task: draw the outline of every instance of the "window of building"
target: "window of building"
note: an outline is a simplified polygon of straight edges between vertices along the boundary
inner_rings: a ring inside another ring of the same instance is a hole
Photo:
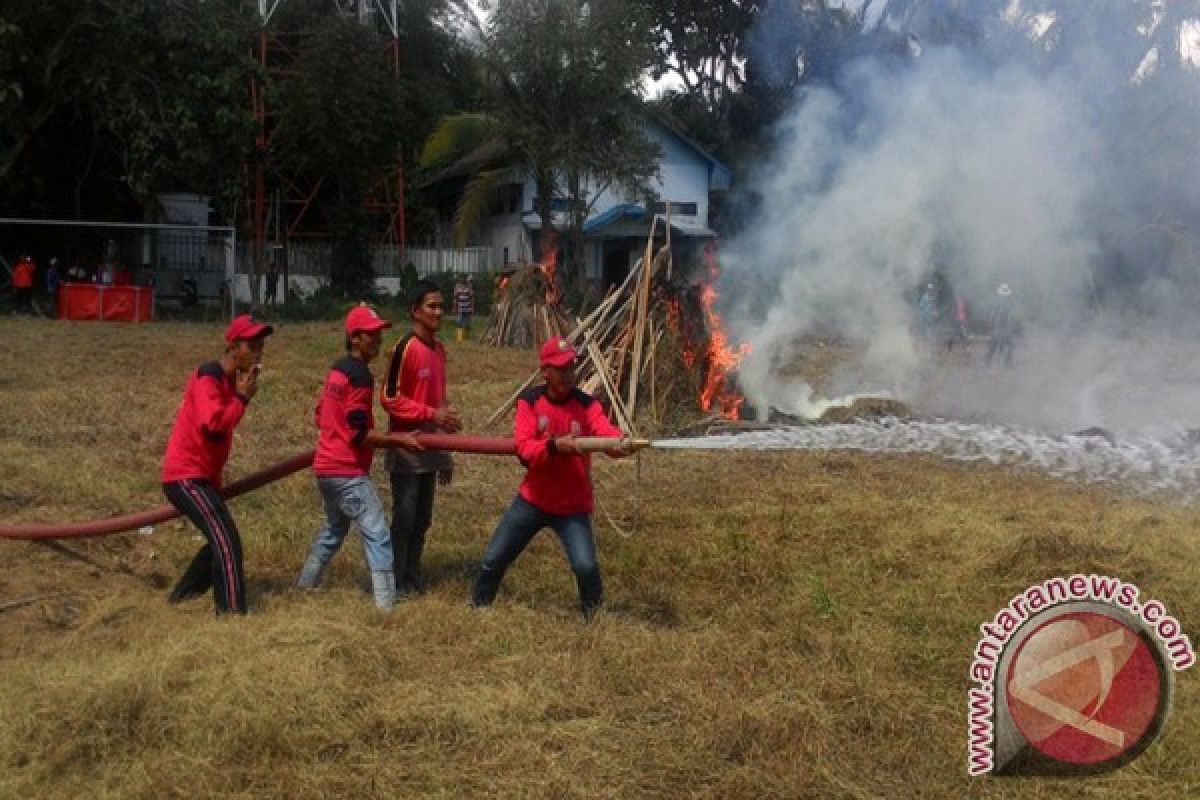
[[[556,197],[551,199],[550,206],[552,212],[566,212],[568,209],[568,202],[566,198]],[[536,213],[538,209],[539,198],[535,196],[531,202],[530,211]]]
[[[670,207],[671,215],[688,216],[696,216],[698,213],[698,204],[694,202],[671,202]],[[655,205],[655,212],[659,214],[666,214],[667,210],[667,204],[663,202],[657,202]]]

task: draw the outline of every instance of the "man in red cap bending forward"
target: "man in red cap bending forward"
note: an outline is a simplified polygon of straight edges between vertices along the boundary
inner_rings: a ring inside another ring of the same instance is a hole
[[[313,466],[327,519],[317,534],[296,584],[302,589],[314,589],[319,585],[325,569],[342,544],[352,523],[358,524],[369,568],[376,607],[389,612],[395,604],[396,590],[391,536],[384,510],[369,473],[375,447],[421,450],[413,432],[376,433],[373,426],[374,380],[368,364],[380,354],[383,330],[392,325],[363,304],[351,309],[345,320],[346,356],[333,363],[323,387],[315,413],[319,434]]]
[[[232,320],[225,334],[226,347],[221,359],[200,364],[190,378],[169,439],[161,475],[163,490],[168,500],[200,529],[206,540],[172,591],[169,598],[172,604],[203,594],[213,587],[216,613],[246,613],[242,552],[238,530],[220,494],[223,470],[231,449],[233,433],[256,390],[265,339],[274,329],[246,314]]]
[[[472,603],[479,608],[492,604],[506,570],[539,531],[549,526],[562,542],[577,582],[582,611],[589,618],[602,603],[603,591],[592,528],[593,494],[590,476],[590,455],[581,451],[575,439],[580,436],[625,437],[608,419],[599,402],[576,387],[576,352],[565,338],[553,338],[540,349],[540,364],[545,384],[526,391],[517,399],[514,429],[518,455],[527,472],[517,494],[492,535],[473,588]],[[608,454],[621,457],[631,452],[627,444]]]

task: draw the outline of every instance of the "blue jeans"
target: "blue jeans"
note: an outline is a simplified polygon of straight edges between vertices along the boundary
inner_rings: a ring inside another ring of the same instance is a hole
[[[554,531],[563,545],[578,585],[581,607],[585,615],[590,615],[603,601],[603,587],[597,560],[590,515],[585,513],[565,515],[554,515],[543,512],[518,495],[500,521],[486,549],[481,568],[473,587],[472,604],[478,606],[488,606],[494,600],[506,570],[541,529],[548,526]]]
[[[323,565],[328,563],[343,543],[352,523],[357,522],[363,542],[366,560],[372,572],[389,571],[394,567],[390,533],[383,507],[371,479],[367,476],[351,477],[318,477],[317,482],[322,498],[326,521],[316,536],[309,554]]]

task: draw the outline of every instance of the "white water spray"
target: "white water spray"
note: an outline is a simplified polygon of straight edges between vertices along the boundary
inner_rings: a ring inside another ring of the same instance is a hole
[[[680,449],[817,450],[847,450],[883,454],[930,454],[957,461],[980,462],[1017,468],[1033,468],[1054,476],[1089,483],[1111,484],[1141,492],[1180,492],[1191,494],[1200,489],[1200,462],[1197,458],[1197,443],[1185,435],[1156,439],[1137,437],[1117,440],[1089,434],[1052,435],[1018,428],[949,421],[909,421],[892,418],[871,422],[818,426],[799,426],[749,432],[655,441],[655,448]]]

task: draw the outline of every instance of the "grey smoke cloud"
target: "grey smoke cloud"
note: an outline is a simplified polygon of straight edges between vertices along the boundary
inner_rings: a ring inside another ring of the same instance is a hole
[[[983,66],[953,49],[927,49],[911,68],[897,72],[869,59],[859,62],[840,84],[853,91],[810,90],[783,124],[775,157],[749,178],[764,199],[760,215],[745,232],[723,246],[724,288],[731,334],[752,346],[738,376],[752,406],[815,415],[825,406],[809,387],[779,377],[810,337],[835,333],[853,343],[861,356],[841,369],[831,390],[845,393],[892,394],[929,413],[1066,430],[1098,425],[1126,431],[1200,426],[1188,409],[1200,410],[1200,381],[1181,378],[1178,340],[1187,306],[1170,270],[1148,270],[1160,276],[1145,283],[1141,316],[1132,321],[1111,301],[1102,312],[1094,305],[1098,266],[1107,262],[1135,199],[1120,194],[1135,176],[1141,194],[1154,191],[1145,172],[1122,174],[1130,165],[1117,156],[1131,144],[1119,116],[1082,83],[1087,74],[1075,68],[1036,73],[1016,63]],[[999,281],[1010,284],[1026,335],[1018,340],[1016,367],[984,369],[978,344],[971,365],[932,356],[915,337],[915,293],[937,267],[966,300],[974,324],[988,315]],[[1132,258],[1163,258],[1135,250]]]

